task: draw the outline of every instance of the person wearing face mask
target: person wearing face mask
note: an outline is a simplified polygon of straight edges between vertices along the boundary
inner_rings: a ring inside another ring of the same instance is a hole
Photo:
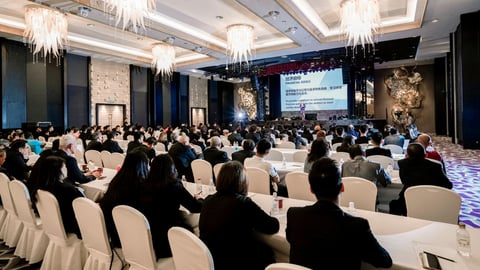
[[[81,172],[76,159],[74,155],[76,148],[76,138],[72,135],[68,134],[61,136],[59,144],[59,149],[56,153],[56,155],[64,159],[67,171],[67,176],[66,180],[72,184],[79,183],[86,183],[98,178],[102,175],[98,170],[90,171],[86,173]]]
[[[10,144],[10,148],[7,152],[6,158],[3,166],[8,172],[10,176],[22,181],[25,181],[28,177],[31,167],[26,164],[26,162],[28,159],[28,151],[26,147],[28,141],[20,139],[14,141]]]

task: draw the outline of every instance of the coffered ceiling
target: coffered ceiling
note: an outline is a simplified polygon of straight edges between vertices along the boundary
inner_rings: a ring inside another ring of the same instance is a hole
[[[184,73],[195,74],[202,67],[225,64],[226,60],[225,54],[227,41],[226,29],[229,24],[249,24],[255,28],[255,50],[254,59],[260,59],[343,47],[345,42],[339,32],[339,8],[341,0],[156,0],[156,11],[148,15],[146,21],[146,29],[135,33],[128,26],[125,31],[115,26],[115,17],[107,11],[102,0],[38,0],[34,1],[20,0],[0,0],[0,36],[16,40],[23,41],[24,17],[24,8],[29,5],[42,5],[61,10],[68,15],[69,33],[67,51],[74,54],[87,55],[103,59],[148,66],[151,60],[151,49],[154,44],[168,41],[175,46],[176,56],[176,70]],[[381,24],[375,41],[385,41],[420,36],[420,42],[415,57],[408,61],[420,61],[442,56],[449,51],[448,36],[458,26],[460,14],[476,11],[480,9],[480,0],[379,0]]]

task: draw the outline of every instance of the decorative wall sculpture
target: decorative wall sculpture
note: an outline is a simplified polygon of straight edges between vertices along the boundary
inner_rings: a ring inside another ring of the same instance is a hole
[[[393,69],[393,73],[385,78],[384,82],[387,88],[388,95],[393,98],[395,102],[390,111],[394,124],[400,127],[406,127],[414,123],[416,118],[412,111],[414,109],[420,109],[422,106],[423,95],[420,93],[419,86],[423,79],[421,74],[419,72],[415,72],[415,67],[410,70],[404,67]]]
[[[253,120],[257,117],[257,112],[256,95],[251,88],[249,90],[245,87],[241,87],[239,88],[238,88],[237,92],[240,98],[240,101],[238,105],[240,109],[241,110],[245,112],[249,120]]]

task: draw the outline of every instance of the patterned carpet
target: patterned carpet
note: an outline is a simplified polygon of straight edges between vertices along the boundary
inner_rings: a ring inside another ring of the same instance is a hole
[[[445,162],[448,177],[453,183],[453,190],[457,192],[462,198],[462,204],[460,216],[460,220],[466,224],[476,228],[480,228],[480,150],[473,150],[463,149],[463,146],[451,143],[451,137],[433,137],[434,148],[442,154]]]

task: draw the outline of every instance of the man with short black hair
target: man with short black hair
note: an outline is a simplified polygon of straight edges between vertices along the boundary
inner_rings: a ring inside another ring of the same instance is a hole
[[[248,139],[244,139],[242,147],[244,148],[242,150],[232,153],[232,160],[236,160],[244,164],[245,159],[248,158],[253,157],[255,154],[254,150],[255,146],[255,144],[253,141],[253,140]]]
[[[393,145],[397,145],[403,148],[405,140],[404,136],[399,134],[398,133],[397,129],[392,127],[389,131],[389,136],[385,137],[384,141],[384,145],[393,144]]]
[[[368,221],[362,218],[352,216],[342,211],[339,205],[339,197],[343,189],[343,185],[339,170],[335,161],[329,158],[321,158],[314,163],[308,177],[311,191],[315,194],[317,201],[314,205],[302,207],[290,207],[287,213],[286,237],[290,245],[290,263],[301,265],[313,269],[360,269],[362,261],[377,267],[387,268],[392,266],[392,260],[389,254],[376,240],[370,229]]]
[[[453,186],[443,170],[441,163],[439,163],[426,159],[426,153],[424,147],[418,143],[412,143],[408,145],[407,150],[406,158],[398,161],[399,170],[399,174],[401,181],[404,186],[399,194],[399,199],[390,201],[390,214],[407,215],[407,212],[404,194],[405,190],[412,186],[425,185],[433,185],[451,189]]]
[[[374,134],[373,132],[371,139],[371,143],[373,146],[372,148],[366,149],[366,157],[374,155],[383,155],[392,158],[392,154],[390,150],[390,149],[381,148],[382,141],[383,139],[383,135],[379,132],[375,132]]]
[[[118,153],[122,153],[124,152],[117,142],[112,139],[116,136],[116,132],[108,132],[107,135],[107,140],[104,141],[102,145],[102,149],[111,153],[117,152]]]

